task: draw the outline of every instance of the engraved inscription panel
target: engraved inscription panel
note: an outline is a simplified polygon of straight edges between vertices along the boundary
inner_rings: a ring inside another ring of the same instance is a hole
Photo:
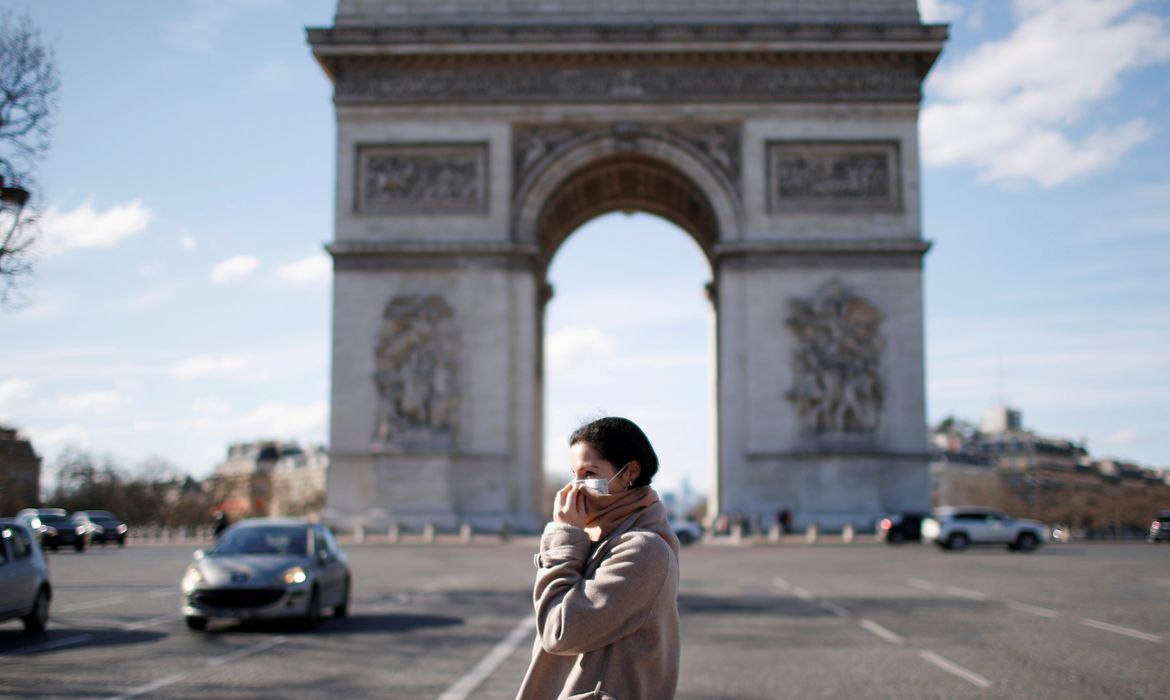
[[[773,141],[767,145],[768,195],[768,210],[775,213],[798,212],[837,213],[868,212],[897,212],[901,210],[900,172],[897,142],[787,142]]]
[[[461,144],[362,145],[358,147],[357,210],[362,213],[387,214],[446,214],[481,213],[487,208],[487,144]]]

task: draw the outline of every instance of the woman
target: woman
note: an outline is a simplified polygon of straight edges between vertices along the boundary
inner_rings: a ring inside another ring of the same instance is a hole
[[[669,700],[675,693],[679,661],[679,621],[677,605],[679,543],[668,525],[665,508],[649,485],[659,462],[648,439],[637,425],[625,418],[607,417],[585,424],[570,435],[570,466],[575,478],[555,495],[552,521],[546,526],[535,562],[538,570],[534,591],[537,633],[532,660],[516,700],[551,700],[555,698],[617,698],[621,700]]]

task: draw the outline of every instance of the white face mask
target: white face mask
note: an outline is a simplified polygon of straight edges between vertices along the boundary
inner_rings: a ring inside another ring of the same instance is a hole
[[[629,462],[609,479],[599,478],[575,479],[572,481],[581,483],[588,489],[599,495],[609,495],[609,483],[623,472],[629,466]]]

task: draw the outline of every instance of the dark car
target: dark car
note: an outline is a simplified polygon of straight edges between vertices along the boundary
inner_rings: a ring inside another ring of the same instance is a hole
[[[878,532],[878,538],[890,544],[896,544],[908,541],[921,541],[922,536],[921,531],[922,520],[930,514],[917,512],[907,512],[888,516],[879,523]]]
[[[72,547],[79,552],[83,552],[89,544],[91,534],[88,524],[73,519],[64,509],[56,508],[42,508],[21,510],[17,518],[38,536],[39,541],[44,548],[55,551],[62,547]]]
[[[104,545],[110,542],[116,543],[120,546],[125,546],[129,527],[108,511],[96,510],[84,510],[73,513],[73,518],[88,525],[91,535],[91,542]]]
[[[1170,541],[1170,510],[1159,511],[1155,520],[1151,523],[1148,538],[1149,542],[1155,542]]]

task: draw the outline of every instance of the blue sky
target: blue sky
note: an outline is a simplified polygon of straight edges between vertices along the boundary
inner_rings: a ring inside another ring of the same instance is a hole
[[[129,467],[157,454],[198,477],[210,472],[230,441],[268,436],[324,442],[328,425],[330,271],[322,246],[332,235],[334,139],[330,86],[305,45],[303,27],[330,25],[334,3],[261,0],[52,2],[5,4],[25,8],[55,47],[63,85],[51,152],[39,171],[45,234],[26,309],[1,312],[0,419],[31,435],[50,468],[66,444],[110,454]],[[932,422],[952,413],[974,419],[1002,397],[1024,410],[1026,425],[1042,432],[1087,440],[1091,452],[1170,467],[1170,99],[1170,7],[1166,2],[1065,0],[922,1],[924,18],[952,23],[952,38],[928,82],[922,121],[924,236],[935,244],[926,261],[928,408]],[[617,214],[591,221],[559,250],[550,275],[558,294],[548,308],[546,464],[556,470],[564,462],[563,438],[579,419],[603,412],[625,413],[642,423],[660,450],[670,486],[683,476],[700,489],[710,484],[713,443],[711,311],[702,291],[711,271],[686,234],[655,218]],[[617,238],[627,247],[620,261],[610,253]]]

